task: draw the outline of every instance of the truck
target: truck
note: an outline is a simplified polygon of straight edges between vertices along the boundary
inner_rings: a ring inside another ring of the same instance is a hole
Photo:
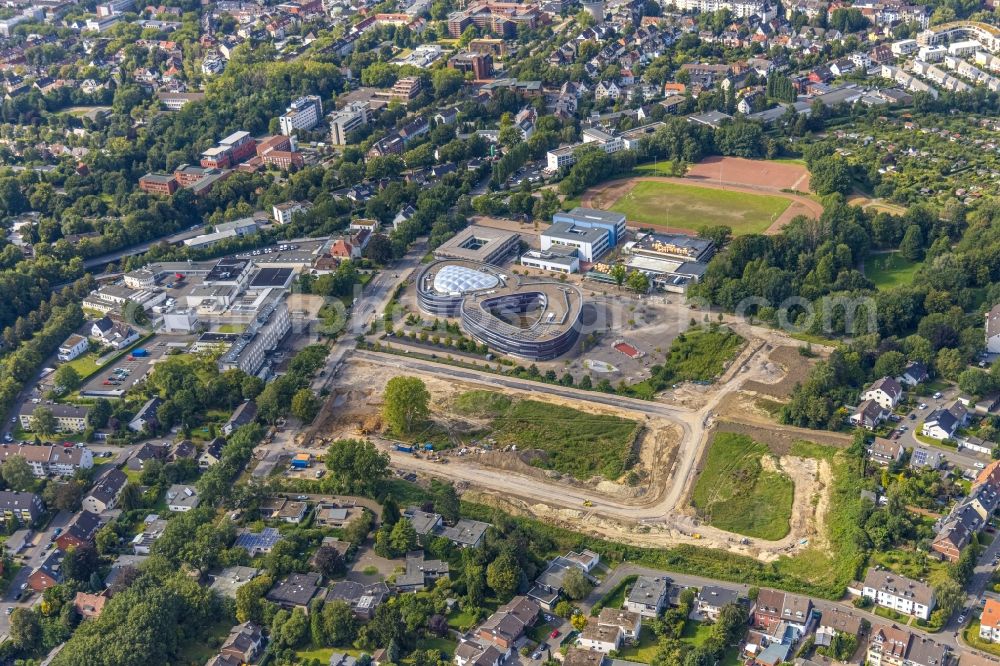
[[[144,349],[140,348],[141,349],[136,349],[131,352],[131,357],[136,358],[140,358],[148,356],[148,351]]]
[[[407,453],[413,453],[414,451],[413,446],[404,444],[396,444],[395,447],[397,451]]]
[[[424,450],[427,451],[433,451],[434,447],[433,443],[424,443]]]

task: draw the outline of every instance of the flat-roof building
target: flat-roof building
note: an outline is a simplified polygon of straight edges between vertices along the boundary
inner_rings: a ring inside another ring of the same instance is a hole
[[[437,258],[461,259],[490,264],[496,264],[519,247],[520,241],[519,234],[491,228],[472,225],[463,230],[437,248],[434,253]]]
[[[564,222],[583,228],[598,228],[608,231],[610,247],[614,247],[623,240],[626,228],[626,218],[624,214],[615,212],[581,207],[577,207],[568,212],[557,212],[552,219],[553,223]]]

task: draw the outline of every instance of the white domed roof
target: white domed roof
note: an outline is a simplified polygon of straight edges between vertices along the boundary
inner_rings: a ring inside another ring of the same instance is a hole
[[[475,270],[466,266],[452,265],[446,265],[438,271],[434,278],[433,286],[435,291],[445,294],[462,293],[492,288],[499,284],[499,278],[492,274]]]

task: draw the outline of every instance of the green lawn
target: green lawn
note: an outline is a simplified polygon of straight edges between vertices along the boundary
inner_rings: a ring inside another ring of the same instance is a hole
[[[926,552],[916,551],[896,550],[873,552],[871,563],[880,565],[887,569],[904,576],[915,579],[924,580],[937,573],[939,574],[947,571],[949,565],[929,557]]]
[[[976,649],[992,654],[996,656],[1000,656],[1000,644],[991,643],[980,639],[979,634],[981,626],[980,620],[976,619],[965,628],[963,635],[965,642],[970,646]]]
[[[473,614],[463,610],[457,610],[448,616],[448,623],[450,627],[459,631],[464,632],[470,629],[476,622],[476,618]]]
[[[696,231],[705,226],[725,225],[730,227],[735,235],[762,233],[789,207],[791,201],[780,196],[751,194],[670,183],[645,181],[636,183],[631,190],[611,206],[612,210],[623,213],[630,219],[642,225],[672,227]]]
[[[762,457],[771,455],[768,447],[746,436],[729,433],[718,433],[711,443],[703,470],[699,477],[694,491],[693,504],[709,524],[720,529],[767,540],[779,540],[788,534],[793,496],[793,483],[786,475],[763,469]]]
[[[912,283],[916,272],[921,267],[923,262],[912,261],[902,257],[897,253],[874,255],[865,260],[865,274],[879,289],[887,289]]]
[[[182,645],[177,663],[183,665],[200,666],[217,653],[224,640],[229,634],[234,623],[232,619],[227,617],[223,617],[218,619],[211,625],[205,629],[202,635]]]
[[[630,395],[647,399],[653,399],[657,393],[670,387],[674,382],[689,381],[710,383],[722,374],[726,366],[741,350],[745,342],[742,337],[727,327],[712,323],[706,327],[701,326],[690,329],[677,337],[673,342],[662,363],[655,366],[650,378],[630,386]]]
[[[651,663],[658,650],[658,642],[654,633],[649,627],[644,625],[641,630],[637,644],[624,647],[619,653],[619,658],[624,660],[648,664]]]
[[[583,480],[599,475],[609,479],[615,479],[625,472],[630,463],[633,442],[640,427],[636,421],[603,414],[593,414],[567,407],[530,400],[512,400],[482,390],[458,396],[455,403],[457,411],[468,414],[474,411],[480,416],[493,419],[489,431],[483,435],[495,438],[499,447],[515,445],[521,450],[538,450],[545,453],[532,461],[536,466],[561,472]]]
[[[98,365],[97,361],[99,356],[93,352],[87,352],[74,359],[65,364],[73,367],[82,379],[89,377],[99,370],[102,366]]]
[[[668,160],[661,160],[654,163],[648,163],[636,166],[634,170],[637,175],[648,176],[662,176],[671,177],[677,175],[674,171],[675,168],[672,162]]]
[[[457,645],[456,641],[445,638],[425,638],[417,641],[417,649],[430,650],[435,649],[441,652],[443,659],[450,661],[454,654]]]
[[[345,653],[350,655],[356,658],[363,654],[363,650],[352,648],[333,648],[327,647],[319,648],[312,646],[306,650],[296,651],[296,657],[299,662],[304,662],[311,659],[316,659],[322,664],[328,664],[331,656],[334,652]]]

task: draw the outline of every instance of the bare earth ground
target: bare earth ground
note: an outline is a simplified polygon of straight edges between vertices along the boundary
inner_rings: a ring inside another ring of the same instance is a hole
[[[782,470],[794,481],[794,498],[789,535],[778,541],[751,540],[702,524],[690,507],[689,494],[698,475],[695,467],[682,479],[677,478],[682,450],[699,445],[697,441],[682,441],[680,428],[671,419],[648,416],[628,409],[566,399],[536,390],[525,392],[504,387],[500,390],[577,408],[646,420],[646,432],[639,450],[640,484],[633,486],[601,480],[582,482],[527,465],[520,452],[494,452],[460,456],[454,450],[447,454],[448,465],[391,451],[390,441],[378,436],[377,413],[385,381],[398,373],[357,358],[346,364],[338,380],[333,399],[337,404],[317,430],[323,438],[312,445],[323,446],[330,438],[368,436],[391,454],[393,467],[425,477],[442,477],[455,481],[466,498],[588,534],[642,546],[663,547],[685,543],[725,549],[769,561],[807,547],[825,547],[818,537],[822,530],[830,472],[823,463],[788,455],[793,441],[803,439],[844,446],[832,435],[776,426],[738,388],[743,381],[782,382],[783,366],[770,359],[768,354],[787,355],[786,347],[807,365],[812,361],[798,356],[793,341],[776,332],[736,324],[749,344],[715,385],[692,390],[686,399],[664,396],[658,402],[702,409],[710,429],[745,433],[770,446]],[[424,378],[431,393],[434,420],[458,432],[475,430],[476,424],[450,413],[449,406],[455,395],[471,388],[491,388],[491,379],[484,375],[481,381],[446,381],[430,372],[406,370]],[[711,441],[711,431],[701,442]],[[591,509],[586,498],[595,501]]]
[[[770,353],[769,362],[774,365],[775,376],[781,376],[778,380],[772,383],[756,380],[749,380],[742,385],[742,390],[759,394],[776,400],[783,401],[788,399],[796,385],[804,382],[815,363],[821,357],[826,357],[825,353],[817,352],[817,358],[810,359],[800,354],[797,347],[783,346],[775,349]]]
[[[799,165],[728,157],[710,157],[690,167],[686,175],[680,178],[666,177],[641,177],[611,181],[594,187],[586,191],[581,198],[581,205],[597,209],[608,209],[640,181],[662,182],[724,190],[780,196],[790,200],[791,204],[767,230],[767,234],[775,234],[795,217],[801,215],[817,218],[823,213],[822,205],[806,196],[788,193],[781,190],[793,190],[804,192],[809,191],[809,174],[805,167]],[[659,225],[657,228],[667,232],[690,233],[689,231]]]

